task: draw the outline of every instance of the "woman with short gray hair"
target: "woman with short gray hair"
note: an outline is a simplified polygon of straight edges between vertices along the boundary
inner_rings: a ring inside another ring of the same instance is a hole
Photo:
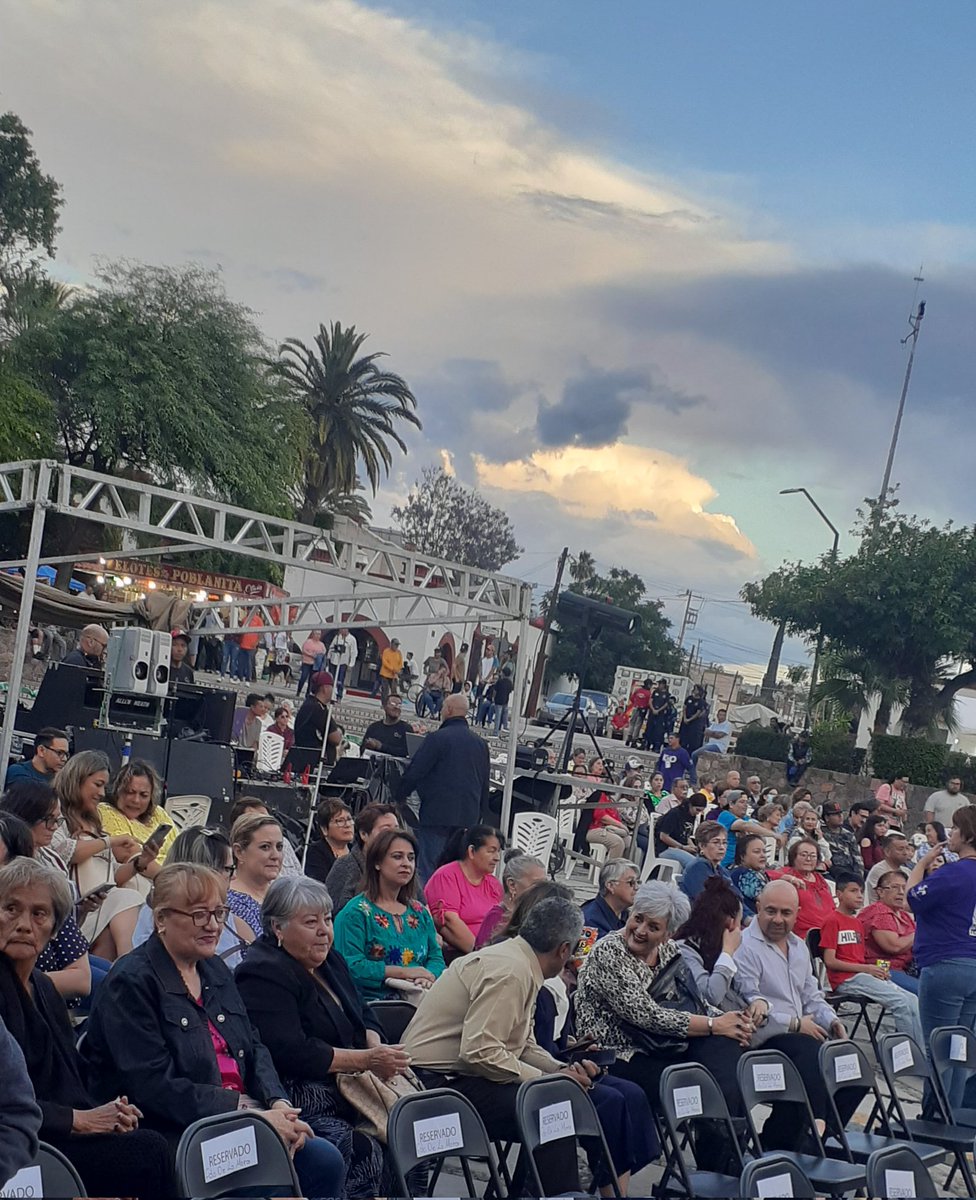
[[[402,1047],[382,1045],[378,1024],[364,1007],[345,962],[333,946],[332,901],[326,886],[311,878],[300,876],[279,878],[270,885],[261,907],[262,936],[255,940],[234,976],[251,1020],[271,1054],[282,1083],[312,1129],[338,1147],[347,1163],[346,1195],[351,1199],[390,1194],[384,1179],[384,1157],[379,1142],[355,1129],[361,1118],[339,1093],[336,1075],[369,1070],[387,1080],[409,1065]]]
[[[651,881],[638,888],[625,928],[598,941],[582,965],[576,997],[577,1022],[603,1046],[618,1053],[611,1072],[640,1084],[653,1108],[657,1105],[660,1077],[667,1065],[682,1062],[699,1062],[711,1071],[728,1099],[734,1116],[742,1113],[736,1078],[737,1063],[753,1032],[752,1021],[742,1012],[718,1013],[703,1001],[689,972],[684,967],[673,934],[690,914],[689,900],[674,885]],[[699,1166],[707,1167],[699,1154]]]
[[[598,939],[624,927],[638,882],[638,873],[636,865],[630,859],[620,858],[606,861],[600,869],[598,894],[582,906],[585,927],[597,930]]]
[[[488,910],[477,935],[474,948],[478,949],[494,940],[499,931],[509,920],[519,900],[527,891],[546,878],[545,868],[538,859],[515,850],[507,851],[502,875],[503,901]]]

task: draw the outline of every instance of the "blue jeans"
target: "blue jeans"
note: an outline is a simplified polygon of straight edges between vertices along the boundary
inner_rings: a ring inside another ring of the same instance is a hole
[[[418,844],[417,873],[424,885],[437,868],[448,839],[456,827],[450,826],[421,825],[413,828]]]
[[[919,978],[900,970],[890,970],[890,979],[900,987],[916,996],[919,996],[919,986],[920,982]]]
[[[235,675],[237,667],[238,644],[229,638],[225,638],[222,645],[221,675]]]
[[[237,655],[236,666],[232,674],[235,679],[239,679],[248,683],[252,681],[254,662],[254,651],[239,648]]]
[[[497,737],[503,729],[507,730],[509,722],[509,713],[510,705],[495,705],[494,728]]]
[[[335,672],[335,699],[341,702],[343,695],[347,670],[347,664],[344,663],[339,665]]]
[[[923,1032],[919,1017],[919,1005],[916,997],[890,980],[877,979],[866,973],[857,973],[836,988],[837,996],[852,995],[879,1003],[893,1021],[895,1030],[909,1035],[922,1046],[927,1044],[927,1036]]]
[[[976,1031],[976,958],[960,957],[947,959],[921,969],[918,1000],[926,1052],[933,1029],[946,1026],[961,1026]],[[959,1071],[953,1071],[949,1079],[943,1081],[951,1109],[962,1107],[976,1107],[976,1076],[971,1076],[965,1083]]]
[[[683,870],[697,861],[697,856],[689,852],[679,848],[673,848],[669,847],[657,856],[662,859],[677,862]]]
[[[304,1195],[312,1200],[316,1198],[343,1197],[346,1172],[346,1164],[338,1148],[321,1136],[309,1139],[301,1150],[295,1154],[294,1163]]]
[[[314,664],[307,664],[303,663],[300,669],[300,673],[297,691],[297,696],[301,696],[303,688],[308,689],[311,677],[314,672]]]
[[[692,752],[691,757],[691,766],[689,770],[689,781],[692,788],[697,787],[697,761],[700,756],[705,753],[721,753],[723,750],[723,746],[714,742],[707,742],[698,749]]]

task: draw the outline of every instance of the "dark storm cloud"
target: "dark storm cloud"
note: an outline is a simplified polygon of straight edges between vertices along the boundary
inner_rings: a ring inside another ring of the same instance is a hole
[[[626,434],[628,421],[636,404],[648,404],[658,407],[675,416],[705,402],[702,396],[690,396],[672,387],[649,370],[641,368],[606,370],[585,364],[580,374],[568,380],[564,386],[560,400],[554,404],[540,398],[536,427],[540,443],[548,447],[577,446],[598,447],[614,443]]]

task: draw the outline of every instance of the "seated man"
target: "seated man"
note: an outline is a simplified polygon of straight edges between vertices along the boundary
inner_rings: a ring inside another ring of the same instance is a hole
[[[624,857],[607,861],[602,865],[599,876],[599,894],[581,906],[585,927],[596,930],[599,938],[623,928],[627,920],[638,882],[638,873],[635,864]]]
[[[584,924],[579,909],[569,900],[557,897],[540,901],[529,913],[517,937],[493,944],[455,960],[434,983],[407,1029],[403,1044],[422,1080],[430,1087],[448,1086],[470,1099],[481,1116],[490,1138],[510,1142],[520,1140],[514,1112],[519,1084],[548,1073],[563,1073],[587,1089],[599,1069],[588,1061],[568,1066],[537,1045],[533,1027],[537,995],[545,979],[558,977],[575,948]],[[575,1187],[575,1156],[561,1155],[562,1161],[546,1162],[546,1196]]]
[[[4,787],[8,788],[17,780],[27,780],[53,786],[56,776],[68,758],[70,751],[69,743],[66,733],[62,730],[51,727],[44,727],[34,737],[34,753],[31,759],[12,764],[7,768]]]
[[[837,910],[827,918],[820,932],[820,946],[830,985],[837,995],[858,997],[879,1003],[892,1018],[897,1031],[907,1033],[921,1046],[925,1045],[916,996],[901,988],[889,978],[889,968],[866,961],[863,929],[856,916],[863,903],[863,887],[857,879],[848,879],[837,885]]]
[[[916,920],[907,907],[907,882],[901,871],[893,871],[881,876],[877,881],[876,890],[880,900],[860,910],[858,919],[864,933],[864,953],[867,962],[888,961],[890,969],[890,978],[900,987],[917,996],[919,992],[919,978],[912,973]]]
[[[702,792],[696,792],[685,798],[656,821],[654,827],[655,853],[657,857],[677,862],[682,869],[692,866],[698,856],[698,848],[694,841],[694,832],[707,807],[707,798]],[[687,781],[681,781],[687,789]]]
[[[109,643],[109,636],[107,631],[103,626],[96,624],[89,624],[81,631],[77,647],[64,657],[61,662],[61,666],[74,666],[86,668],[101,668],[103,664],[103,659]]]
[[[907,881],[911,869],[910,864],[914,854],[914,848],[902,832],[891,832],[882,841],[883,858],[870,869],[865,880],[865,892],[868,905],[878,902],[877,883],[881,877],[893,871],[900,872]]]
[[[374,722],[367,727],[363,736],[362,745],[363,749],[381,752],[394,757],[407,758],[409,754],[406,737],[407,733],[414,731],[414,727],[401,719],[402,707],[402,699],[397,693],[391,692],[384,705],[384,720]]]
[[[823,837],[830,851],[830,867],[825,874],[836,883],[839,879],[848,877],[863,878],[863,863],[857,838],[851,828],[844,821],[842,807],[835,801],[827,801],[822,805]]]

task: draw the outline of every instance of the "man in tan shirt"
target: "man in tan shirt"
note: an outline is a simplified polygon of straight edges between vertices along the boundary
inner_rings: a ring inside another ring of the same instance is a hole
[[[456,960],[435,983],[407,1028],[404,1043],[414,1067],[429,1086],[448,1086],[469,1098],[481,1116],[491,1139],[519,1141],[515,1115],[515,1099],[520,1083],[547,1073],[561,1072],[588,1089],[599,1068],[587,1061],[569,1067],[537,1045],[533,1030],[537,994],[545,979],[557,976],[574,950],[583,927],[580,909],[568,899],[553,897],[539,902],[528,914],[518,937],[494,944]],[[573,1188],[575,1163],[561,1164],[565,1179],[546,1178],[548,1195]]]

